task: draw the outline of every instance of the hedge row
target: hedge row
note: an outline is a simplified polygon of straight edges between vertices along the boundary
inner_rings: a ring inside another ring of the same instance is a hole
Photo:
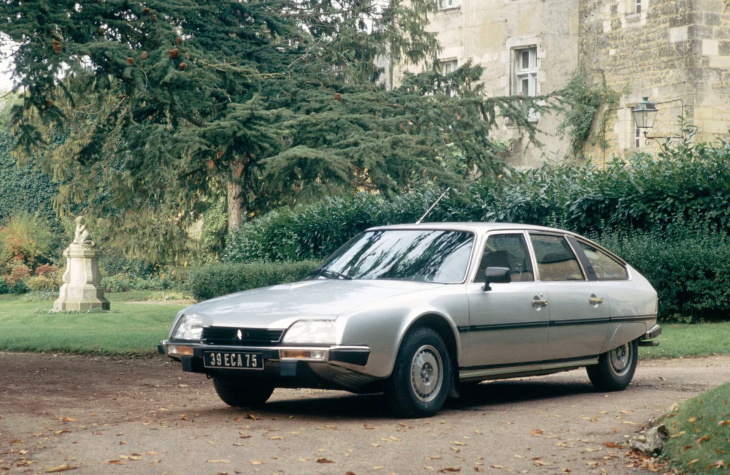
[[[427,221],[497,221],[559,226],[582,234],[610,229],[659,231],[678,223],[694,221],[711,223],[719,229],[730,229],[730,145],[711,146],[682,144],[677,150],[668,148],[657,158],[642,154],[635,155],[628,163],[613,159],[604,170],[589,164],[578,166],[547,166],[525,171],[514,171],[476,183],[466,189],[451,191],[428,216]],[[427,189],[388,199],[378,195],[362,195],[331,198],[312,205],[276,211],[245,224],[231,237],[223,256],[223,261],[244,262],[257,260],[288,261],[325,257],[358,232],[371,226],[416,221],[441,193],[436,189]]]
[[[189,288],[194,297],[199,300],[209,299],[218,296],[245,290],[301,280],[319,265],[319,261],[306,260],[298,262],[277,262],[273,263],[255,262],[240,264],[230,263],[213,265],[196,269],[190,271],[188,283]]]
[[[723,233],[704,233],[700,231],[687,231],[680,228],[675,228],[666,232],[651,232],[628,235],[616,233],[608,233],[596,240],[626,260],[651,282],[658,294],[660,319],[664,321],[679,321],[688,322],[730,320],[730,239]]]

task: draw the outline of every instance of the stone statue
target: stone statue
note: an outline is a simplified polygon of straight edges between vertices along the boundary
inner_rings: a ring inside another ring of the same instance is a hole
[[[54,303],[54,311],[83,311],[98,308],[106,310],[110,309],[110,303],[104,296],[104,290],[101,284],[101,276],[98,266],[98,258],[101,252],[95,248],[95,242],[91,240],[84,216],[78,216],[75,221],[76,227],[73,241],[63,253],[66,258],[66,269],[63,275],[63,284],[61,288],[59,297]]]
[[[95,247],[95,243],[90,239],[90,235],[86,224],[84,216],[79,215],[75,220],[76,224],[75,234],[73,244],[87,245],[91,247]]]

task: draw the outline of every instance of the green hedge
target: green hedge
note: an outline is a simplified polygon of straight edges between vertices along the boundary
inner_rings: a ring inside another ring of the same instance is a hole
[[[608,233],[596,240],[617,253],[646,277],[658,292],[660,320],[688,322],[730,320],[730,239],[724,233],[695,230],[687,231],[678,227],[662,232],[637,233],[632,235]]]
[[[306,260],[299,262],[254,262],[242,264],[229,263],[225,264],[218,264],[191,270],[188,281],[189,288],[194,297],[199,300],[209,299],[218,296],[245,290],[301,280],[309,272],[318,267],[319,261]]]
[[[450,192],[428,216],[427,221],[483,221],[516,222],[543,225],[556,225],[582,234],[610,229],[659,231],[678,223],[693,221],[712,223],[718,229],[730,230],[730,145],[710,146],[706,144],[693,145],[686,143],[675,149],[666,147],[658,158],[639,153],[627,162],[612,160],[604,170],[589,164],[578,166],[547,166],[525,171],[511,171],[497,177],[487,178],[464,189]],[[436,187],[387,199],[378,195],[363,195],[330,198],[316,204],[272,212],[245,224],[231,237],[223,256],[223,261],[244,262],[256,260],[281,260],[322,259],[361,230],[376,225],[415,222],[440,194]]]

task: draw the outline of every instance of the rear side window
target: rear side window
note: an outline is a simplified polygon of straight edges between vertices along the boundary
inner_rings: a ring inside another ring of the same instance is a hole
[[[625,267],[603,251],[581,241],[578,241],[595,272],[596,276],[599,281],[612,280],[628,280],[628,274]]]
[[[535,253],[540,279],[542,281],[567,281],[584,280],[584,276],[578,261],[566,239],[562,236],[531,234],[530,237]]]

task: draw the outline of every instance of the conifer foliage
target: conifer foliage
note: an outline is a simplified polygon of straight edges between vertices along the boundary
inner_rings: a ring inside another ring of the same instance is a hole
[[[365,186],[387,193],[404,190],[423,180],[459,183],[468,172],[491,173],[500,168],[499,149],[488,139],[498,111],[531,131],[520,106],[507,99],[486,99],[475,83],[482,71],[468,64],[445,77],[434,70],[406,77],[402,86],[388,91],[380,84],[377,58],[387,54],[392,60],[433,65],[438,46],[433,35],[424,31],[428,14],[437,8],[437,0],[198,0],[3,0],[0,4],[0,40],[13,44],[15,91],[25,91],[11,113],[20,150],[64,182],[55,204],[61,211],[75,201],[85,204],[87,211],[117,220],[119,235],[136,235],[138,243],[157,243],[139,252],[165,253],[184,237],[186,226],[220,196],[228,196],[229,227],[247,214]],[[147,216],[145,227],[135,224]]]

